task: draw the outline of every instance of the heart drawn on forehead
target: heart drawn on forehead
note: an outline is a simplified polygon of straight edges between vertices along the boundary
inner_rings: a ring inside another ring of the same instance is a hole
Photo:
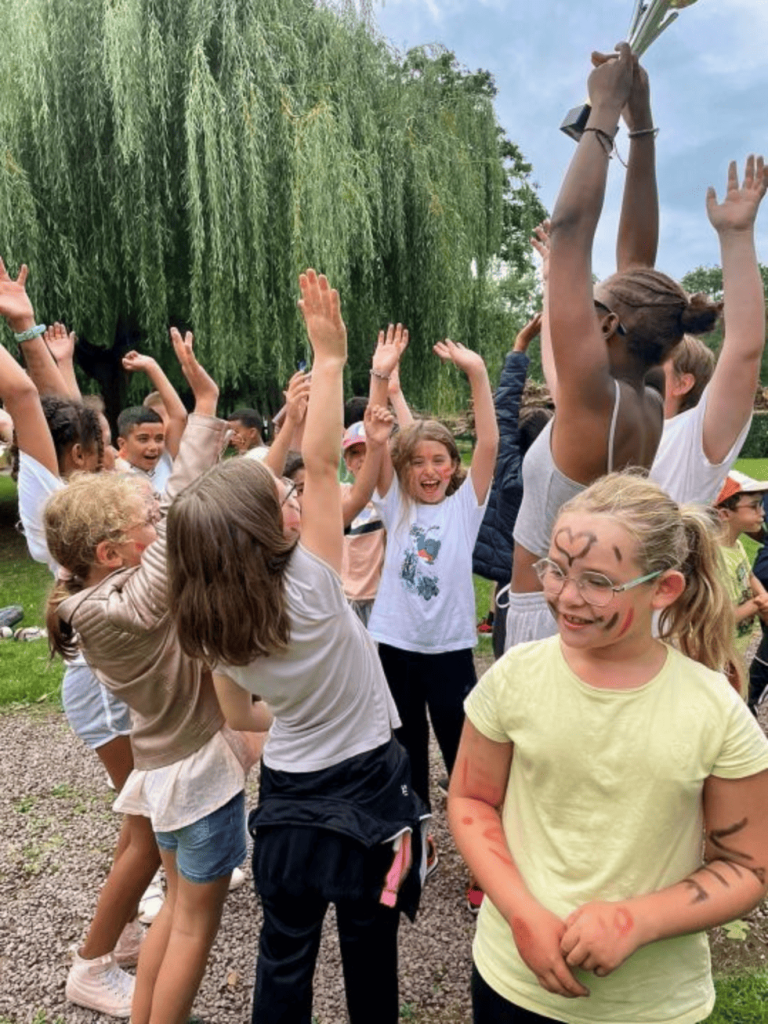
[[[577,559],[583,558],[597,541],[596,535],[586,531],[581,531],[574,534],[570,527],[565,527],[558,530],[553,539],[554,546],[568,562],[570,568]]]

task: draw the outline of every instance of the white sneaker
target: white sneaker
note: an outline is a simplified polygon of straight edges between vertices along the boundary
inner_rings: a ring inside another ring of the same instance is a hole
[[[120,1018],[130,1018],[135,979],[118,966],[112,953],[90,960],[83,959],[76,953],[73,965],[67,978],[65,994],[69,1001],[104,1014]]]
[[[228,887],[228,891],[233,891],[239,888],[245,883],[246,879],[245,873],[238,867],[235,867],[232,872]]]
[[[139,903],[139,920],[142,924],[150,925],[157,916],[164,902],[164,892],[162,886],[160,870],[158,870],[143,895]]]
[[[136,919],[127,923],[120,936],[113,952],[117,964],[122,968],[137,966],[140,949],[145,933],[137,918]]]

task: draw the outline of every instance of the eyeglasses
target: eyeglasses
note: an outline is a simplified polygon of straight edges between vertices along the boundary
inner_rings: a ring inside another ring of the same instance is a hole
[[[613,310],[604,303],[595,299],[593,303],[597,309],[609,314],[616,315]],[[617,318],[617,322],[616,331],[619,335],[624,336],[628,333],[618,317]]]
[[[281,479],[285,489],[284,495],[280,503],[281,507],[285,505],[288,500],[294,495],[297,490],[297,484],[289,478],[283,477]]]
[[[749,508],[755,510],[762,508],[762,499],[758,498],[750,501],[742,502],[736,505],[736,508]]]
[[[563,591],[566,583],[570,581],[574,583],[585,602],[595,607],[606,607],[615,595],[658,577],[662,570],[647,574],[620,585],[614,584],[608,577],[601,573],[587,571],[574,577],[567,576],[556,563],[548,558],[543,558],[536,562],[533,567],[546,595],[556,597]]]

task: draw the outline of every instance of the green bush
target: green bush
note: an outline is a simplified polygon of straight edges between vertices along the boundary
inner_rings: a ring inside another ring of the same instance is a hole
[[[756,412],[745,442],[740,454],[740,458],[757,458],[761,459],[768,458],[768,414],[764,412]]]

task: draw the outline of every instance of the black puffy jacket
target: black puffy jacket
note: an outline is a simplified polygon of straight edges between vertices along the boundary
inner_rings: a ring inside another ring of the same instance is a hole
[[[520,452],[518,422],[520,406],[530,358],[524,353],[512,351],[506,357],[495,399],[495,406],[499,432],[499,446],[496,466],[487,508],[477,539],[473,555],[473,573],[502,584],[510,583],[513,546],[513,530],[522,498],[522,457]]]

